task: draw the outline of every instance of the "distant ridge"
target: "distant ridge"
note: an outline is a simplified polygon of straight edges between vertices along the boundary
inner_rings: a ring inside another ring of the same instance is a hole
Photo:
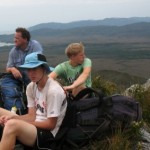
[[[55,29],[45,28],[34,30],[32,31],[32,35],[36,37],[38,36],[43,37],[53,37],[51,38],[70,37],[75,38],[80,37],[83,39],[90,37],[91,39],[95,37],[131,37],[135,37],[139,38],[144,37],[150,37],[150,23],[147,23],[143,22],[141,23],[137,23],[121,26],[117,27],[119,26],[88,26],[75,28],[69,29]]]
[[[30,31],[37,30],[45,28],[56,29],[68,29],[80,27],[91,26],[101,26],[99,25],[106,26],[122,26],[135,23],[144,22],[150,22],[150,17],[132,17],[130,18],[106,18],[102,20],[85,20],[77,21],[66,23],[61,23],[51,22],[38,24],[34,26],[32,26],[28,28]]]
[[[31,31],[32,38],[36,39],[46,44],[51,42],[54,43],[60,41],[58,42],[63,43],[63,41],[78,41],[78,40],[87,42],[91,41],[100,42],[104,40],[105,43],[113,41],[115,42],[119,42],[121,39],[129,42],[130,40],[128,39],[131,39],[138,42],[140,40],[147,42],[149,41],[150,37],[150,22],[140,22],[138,23],[129,24],[122,26],[103,26],[105,25],[89,26],[90,25],[84,26],[64,29],[60,29],[42,28],[34,30]],[[12,43],[12,40],[14,35],[12,34],[10,35],[0,35],[0,41],[8,43]]]

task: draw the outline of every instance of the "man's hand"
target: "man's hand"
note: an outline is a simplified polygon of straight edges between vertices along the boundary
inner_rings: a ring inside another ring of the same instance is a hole
[[[10,71],[16,79],[21,78],[22,78],[22,76],[20,72],[17,68],[13,67],[9,69]]]

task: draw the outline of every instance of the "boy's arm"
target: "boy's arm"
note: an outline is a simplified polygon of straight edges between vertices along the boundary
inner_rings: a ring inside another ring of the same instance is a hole
[[[51,72],[48,76],[54,79],[56,79],[58,75],[56,74],[58,73],[52,72]]]
[[[64,89],[67,90],[71,90],[83,84],[83,82],[84,84],[91,72],[91,67],[85,67],[83,71],[80,75],[74,82],[73,84],[69,86],[65,86]]]
[[[14,118],[26,121],[26,122],[30,122],[35,121],[36,115],[36,108],[32,107],[30,108],[28,108],[28,113],[24,115],[16,116]]]

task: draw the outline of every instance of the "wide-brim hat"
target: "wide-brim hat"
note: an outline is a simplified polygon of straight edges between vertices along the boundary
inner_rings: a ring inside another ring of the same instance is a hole
[[[43,65],[45,68],[47,72],[47,73],[51,72],[50,68],[52,68],[48,66],[46,58],[43,54],[36,52],[34,52],[29,54],[25,57],[25,61],[24,64],[19,66],[19,68],[28,69],[36,68],[37,67]]]

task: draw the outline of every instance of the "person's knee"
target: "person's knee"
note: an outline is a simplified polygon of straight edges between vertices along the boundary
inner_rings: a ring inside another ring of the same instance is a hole
[[[8,134],[16,132],[16,131],[18,128],[18,127],[17,123],[15,119],[10,119],[12,120],[8,120],[5,125],[4,130],[4,132]]]

